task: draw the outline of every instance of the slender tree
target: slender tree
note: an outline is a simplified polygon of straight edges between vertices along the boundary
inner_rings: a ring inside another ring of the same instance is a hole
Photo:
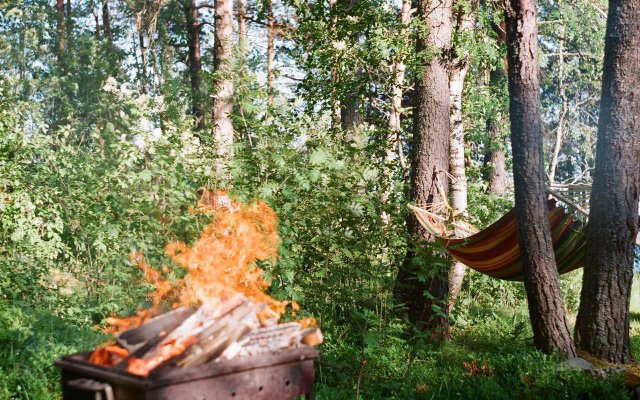
[[[196,120],[196,129],[201,132],[205,127],[205,108],[204,101],[201,90],[202,80],[201,42],[200,38],[201,26],[196,0],[185,0],[185,12],[188,41],[188,64],[191,89],[191,98],[192,112]]]
[[[337,91],[338,79],[338,73],[336,68],[332,64],[331,71],[331,80],[333,84],[332,90],[331,101],[332,128],[336,129],[340,126],[341,118],[341,109]],[[329,24],[329,34],[334,39],[337,35],[337,27],[338,19],[337,6],[338,0],[329,0],[329,14],[330,19]]]
[[[103,26],[104,36],[106,39],[108,44],[108,48],[109,52],[113,53],[114,49],[113,38],[113,34],[111,28],[111,20],[109,8],[109,0],[102,0],[102,12]]]
[[[450,50],[451,36],[452,0],[421,0],[418,5],[418,16],[426,28],[426,32],[420,32],[417,41],[417,52],[424,55],[427,49],[433,56],[425,62],[418,74],[415,85],[414,124],[412,154],[410,201],[422,206],[445,200],[448,192],[449,146],[450,121],[449,76],[446,57]],[[448,269],[446,260],[438,259],[432,254],[417,258],[417,248],[429,248],[436,239],[420,225],[415,216],[411,215],[408,221],[408,232],[416,247],[408,251],[407,258],[398,275],[396,290],[397,297],[407,305],[410,319],[422,328],[431,329],[436,340],[449,337],[449,325],[447,313],[448,284],[447,273]]]
[[[267,0],[267,80],[268,102],[269,106],[273,105],[275,86],[275,19],[273,7],[273,0]]]
[[[465,166],[465,149],[464,130],[462,110],[462,101],[465,78],[469,69],[470,56],[467,50],[456,46],[453,52],[457,56],[451,61],[450,82],[450,120],[451,130],[449,139],[450,143],[451,206],[456,217],[462,217],[460,223],[464,225],[468,212],[468,203],[467,198],[468,190]],[[475,11],[478,2],[473,3],[471,9],[466,9],[466,2],[456,1],[454,5],[456,12],[454,36],[460,37],[459,43],[464,41],[462,37],[469,34],[473,30],[475,23]],[[467,266],[460,262],[453,262],[448,274],[449,284],[449,299],[448,306],[451,310],[460,291]],[[457,229],[456,236],[466,236],[466,231]]]
[[[233,36],[233,0],[217,0],[215,6],[214,55],[214,69],[216,76],[214,85],[212,115],[213,133],[218,161],[218,172],[224,175],[230,159],[234,136],[233,126],[231,121],[232,103],[234,88],[230,68],[230,59],[232,54]]]
[[[391,98],[391,106],[388,124],[390,135],[387,146],[385,159],[388,163],[395,158],[396,151],[402,167],[404,168],[404,152],[402,148],[401,138],[402,124],[402,100],[404,93],[404,86],[406,66],[402,59],[398,59],[394,63],[392,68],[393,72],[393,82]],[[400,14],[401,24],[400,36],[404,37],[411,19],[411,0],[403,0]]]
[[[240,49],[244,52],[248,44],[247,41],[247,27],[246,20],[247,0],[237,0],[236,6],[237,8],[238,34],[238,44]]]
[[[487,184],[487,192],[495,194],[505,194],[507,190],[506,175],[507,177],[505,148],[501,133],[502,127],[506,125],[506,117],[501,114],[496,115],[492,114],[486,119],[486,123],[488,135],[487,149],[484,155],[484,179]],[[500,93],[506,78],[506,74],[507,60],[505,59],[501,65],[490,71],[489,84],[490,91],[494,93]],[[492,24],[492,30],[496,33],[499,45],[506,45],[506,26],[503,18],[500,24]]]
[[[544,166],[542,152],[542,138],[540,118],[540,101],[537,56],[538,42],[536,0],[508,0],[506,6],[507,44],[511,131],[516,212],[518,220],[518,236],[522,260],[531,323],[536,347],[547,353],[557,351],[567,356],[575,356],[575,350],[570,335],[562,297],[552,244],[545,197]]]
[[[89,5],[90,11],[91,12],[94,19],[95,26],[95,30],[94,35],[97,41],[100,35],[100,25],[99,16],[97,11],[95,2],[91,1]]]
[[[147,66],[148,62],[147,57],[147,47],[145,43],[145,39],[143,30],[142,30],[139,25],[138,30],[138,38],[141,56],[140,64],[141,76],[140,80],[141,84],[141,93],[147,93],[148,89],[148,80],[149,82],[148,75]]]
[[[590,216],[586,231],[586,245],[584,278],[576,329],[576,340],[578,347],[598,357],[612,362],[623,363],[632,361],[629,332],[629,312],[634,260],[634,244],[638,231],[638,205],[640,189],[640,82],[640,3],[634,0],[610,0],[606,30],[605,51],[594,179],[590,202]]]
[[[66,47],[66,31],[65,24],[66,20],[65,15],[64,0],[56,0],[56,13],[57,25],[56,29],[57,33],[57,50],[58,62],[61,63],[64,58]]]

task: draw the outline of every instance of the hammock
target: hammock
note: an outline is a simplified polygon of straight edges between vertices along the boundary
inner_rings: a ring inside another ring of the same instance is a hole
[[[420,223],[430,232],[435,235],[442,244],[451,254],[457,260],[477,271],[495,278],[514,281],[522,281],[524,277],[522,264],[517,237],[517,220],[514,208],[498,220],[488,227],[466,238],[448,238],[444,236],[449,232],[443,224],[444,219],[422,208],[410,205]],[[585,244],[584,235],[578,223],[561,207],[556,206],[555,200],[549,200],[548,204],[551,233],[556,262],[559,274],[563,274],[582,267]]]

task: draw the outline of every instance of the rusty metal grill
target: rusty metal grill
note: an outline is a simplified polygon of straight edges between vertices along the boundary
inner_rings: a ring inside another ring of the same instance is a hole
[[[175,368],[169,362],[145,378],[87,362],[90,353],[81,353],[64,357],[54,363],[62,372],[62,382],[63,400],[130,400],[134,399],[157,400],[221,400],[225,399],[278,400],[295,399],[301,397],[312,400],[312,391],[314,376],[314,363],[319,354],[312,348],[307,346],[284,350],[276,353],[261,354],[222,361],[216,361],[195,367],[185,368]]]

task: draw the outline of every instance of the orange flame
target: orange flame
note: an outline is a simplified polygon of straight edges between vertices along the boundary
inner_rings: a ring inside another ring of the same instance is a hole
[[[151,307],[140,311],[134,316],[126,318],[107,318],[108,331],[115,333],[141,324],[162,312],[161,307],[168,301],[176,301],[175,305],[218,304],[240,293],[252,301],[267,305],[258,315],[261,321],[278,320],[290,304],[295,314],[300,308],[295,302],[277,301],[265,293],[270,284],[263,278],[264,271],[255,264],[260,260],[275,262],[279,241],[276,212],[259,200],[246,205],[231,200],[226,193],[205,191],[194,212],[210,215],[212,220],[192,247],[180,242],[169,243],[164,251],[179,265],[186,269],[187,275],[174,283],[164,278],[163,274],[144,262],[140,253],[131,254],[131,260],[141,268],[147,281],[152,284],[155,290],[151,292]],[[145,375],[156,366],[172,357],[185,351],[198,338],[191,336],[163,344],[151,359],[134,359],[129,360],[128,371],[136,374]],[[98,364],[113,366],[129,354],[127,350],[117,346],[106,346],[95,351],[89,360]],[[305,325],[315,325],[315,320],[310,319],[303,321]],[[163,267],[165,274],[168,269]]]

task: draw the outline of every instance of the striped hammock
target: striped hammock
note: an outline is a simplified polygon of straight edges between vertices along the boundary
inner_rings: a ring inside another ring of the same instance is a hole
[[[488,227],[466,238],[448,238],[443,236],[447,231],[443,224],[443,219],[425,209],[410,205],[420,223],[429,231],[434,234],[455,259],[477,271],[495,278],[514,281],[523,281],[523,269],[517,237],[517,221],[514,208],[498,220]],[[555,258],[559,274],[563,274],[582,267],[585,244],[584,235],[578,223],[561,207],[556,206],[555,200],[548,200],[549,219]]]

